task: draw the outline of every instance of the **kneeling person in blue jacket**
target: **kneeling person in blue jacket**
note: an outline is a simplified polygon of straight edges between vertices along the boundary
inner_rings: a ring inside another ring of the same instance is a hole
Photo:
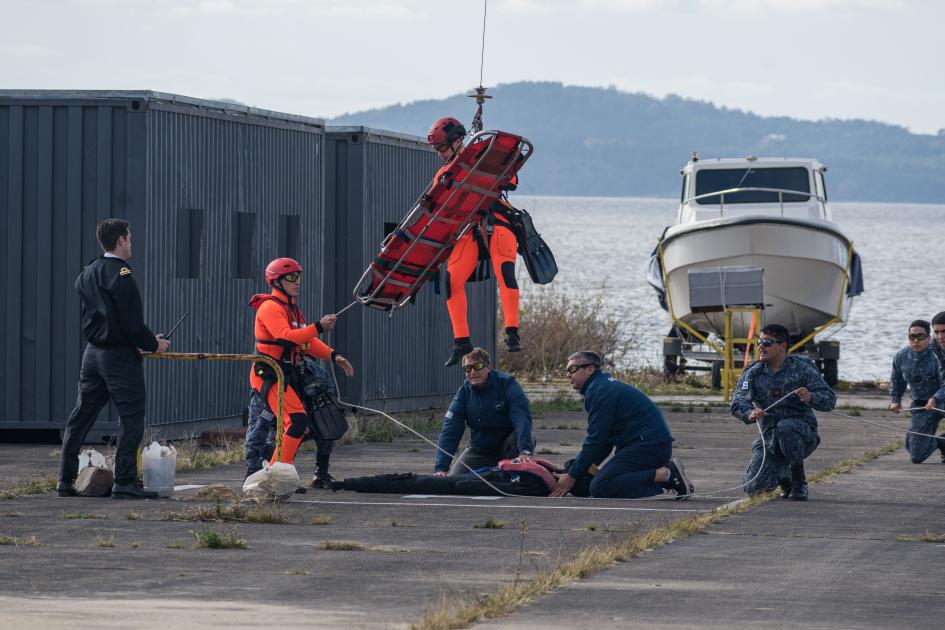
[[[532,455],[535,443],[532,433],[532,420],[528,399],[514,377],[491,367],[490,356],[486,350],[477,347],[463,357],[462,364],[467,380],[458,390],[446,413],[439,440],[440,451],[436,455],[434,475],[439,476],[463,474],[479,468],[496,466],[501,459],[527,458]],[[467,426],[470,430],[470,444],[450,466],[451,456],[455,454]]]
[[[590,496],[605,498],[634,498],[658,495],[665,489],[674,490],[680,499],[694,491],[680,462],[672,456],[672,436],[660,411],[646,395],[634,387],[616,380],[609,374],[601,371],[602,358],[594,352],[582,351],[570,355],[567,365],[567,374],[572,387],[581,393],[588,416],[587,434],[579,454],[573,461],[566,473],[560,475],[551,496],[557,497],[566,495],[579,479],[599,465],[616,449],[612,458],[598,470],[590,485]]]

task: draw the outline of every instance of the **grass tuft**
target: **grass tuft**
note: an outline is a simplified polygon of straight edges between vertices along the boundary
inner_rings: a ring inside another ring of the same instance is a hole
[[[233,440],[223,437],[217,446],[209,447],[202,447],[197,439],[186,440],[176,443],[174,447],[177,452],[176,465],[176,472],[184,472],[209,468],[222,465],[243,462],[245,457],[244,440]]]
[[[249,547],[244,539],[239,538],[235,529],[225,533],[221,533],[214,530],[207,526],[200,530],[189,530],[191,534],[195,536],[196,540],[193,546],[194,548],[217,549],[245,549]]]
[[[102,535],[98,535],[95,540],[98,547],[105,548],[111,548],[115,547],[114,538],[113,534],[107,537]]]
[[[493,518],[495,517],[488,517],[484,523],[474,525],[474,528],[481,529],[502,529],[506,526],[506,522]]]
[[[97,519],[102,519],[107,517],[103,516],[97,516],[91,513],[87,512],[78,511],[76,512],[62,512],[60,517],[64,520],[74,520]]]
[[[933,534],[926,529],[926,532],[918,537],[902,536],[898,536],[895,540],[903,542],[913,542],[936,543],[945,543],[945,534],[937,535],[939,534]]]
[[[0,535],[0,545],[16,545],[16,538],[11,536],[4,535]]]
[[[181,540],[177,539],[169,542],[167,546],[168,549],[184,549],[186,544]]]
[[[312,517],[311,522],[312,525],[327,525],[331,524],[332,520],[332,515],[317,515]]]
[[[350,444],[360,442],[391,442],[395,439],[411,434],[382,415],[360,415],[349,416],[349,430],[341,440],[342,444]],[[442,427],[442,417],[439,411],[408,412],[389,414],[400,422],[420,433],[438,432]]]
[[[142,516],[140,513],[133,511],[129,511],[123,515],[126,520],[134,521],[135,520],[141,520]]]
[[[229,505],[224,505],[218,500],[215,506],[194,506],[178,512],[165,510],[162,514],[162,520],[171,521],[216,522],[237,522],[271,524],[284,524],[289,522],[285,513],[281,510],[257,505],[252,507],[237,504]]]
[[[28,495],[46,493],[55,490],[58,481],[55,478],[48,477],[32,480],[16,482],[0,489],[0,499],[13,499]]]
[[[24,539],[18,539],[16,544],[23,546],[42,546],[42,544],[34,534]]]
[[[319,547],[324,550],[335,551],[363,551],[368,550],[368,547],[360,543],[349,541],[326,541]]]

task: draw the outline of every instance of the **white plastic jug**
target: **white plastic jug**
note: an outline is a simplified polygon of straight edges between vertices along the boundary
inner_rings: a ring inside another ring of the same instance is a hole
[[[143,480],[144,490],[158,493],[161,497],[169,497],[173,495],[175,483],[176,461],[176,450],[171,446],[161,446],[155,441],[143,450],[142,455]]]

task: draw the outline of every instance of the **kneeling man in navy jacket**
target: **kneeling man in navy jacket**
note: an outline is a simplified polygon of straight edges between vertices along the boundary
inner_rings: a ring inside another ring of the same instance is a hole
[[[605,498],[634,498],[658,495],[665,489],[676,491],[677,498],[684,498],[694,491],[679,460],[672,457],[672,436],[660,411],[644,393],[632,386],[621,382],[601,370],[602,360],[596,352],[582,351],[570,355],[567,365],[567,375],[572,387],[581,393],[588,416],[587,434],[579,454],[572,462],[567,472],[559,476],[551,497],[564,496],[573,488],[576,482],[590,472],[594,477],[590,484],[590,496]],[[597,470],[613,451],[613,457]]]

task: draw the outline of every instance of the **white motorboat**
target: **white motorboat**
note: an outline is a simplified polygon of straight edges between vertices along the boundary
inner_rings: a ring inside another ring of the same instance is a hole
[[[789,331],[796,351],[817,352],[814,336],[846,322],[853,298],[863,290],[860,262],[850,240],[834,221],[828,204],[824,176],[826,169],[818,160],[795,158],[753,158],[700,160],[696,155],[681,171],[683,178],[681,201],[675,224],[664,231],[652,256],[647,278],[657,291],[662,305],[674,319],[673,335],[691,341],[692,333],[724,335],[724,318],[721,312],[694,312],[690,309],[689,270],[719,269],[723,284],[726,268],[753,265],[763,269],[763,323],[782,323]],[[741,318],[732,321],[732,337],[744,337],[750,333],[750,323]],[[836,357],[813,356],[817,361],[827,360],[826,374],[836,380]]]

